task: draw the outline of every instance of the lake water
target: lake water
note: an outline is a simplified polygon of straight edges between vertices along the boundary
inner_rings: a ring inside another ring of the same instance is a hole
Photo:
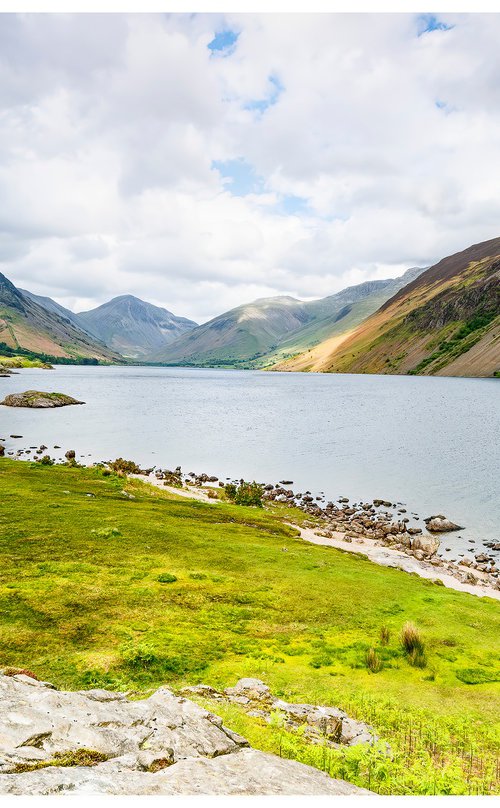
[[[0,433],[9,451],[45,443],[56,456],[72,447],[89,462],[124,457],[147,467],[172,468],[180,464],[184,470],[269,482],[293,479],[295,491],[325,492],[327,499],[345,495],[355,501],[381,498],[403,503],[423,517],[441,512],[467,529],[444,537],[441,543],[455,552],[471,547],[468,539],[500,541],[500,440],[500,384],[499,380],[355,375],[332,375],[175,368],[58,366],[52,371],[25,369],[7,379],[0,379],[0,401],[4,393],[36,389],[64,392],[85,401],[87,405],[46,411],[0,407]],[[22,434],[22,440],[9,439],[10,434]],[[55,443],[62,445],[62,452],[51,450]]]

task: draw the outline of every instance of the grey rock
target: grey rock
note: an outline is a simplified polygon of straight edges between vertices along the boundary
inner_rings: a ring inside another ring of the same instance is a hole
[[[434,556],[439,548],[440,542],[438,538],[433,536],[423,534],[423,535],[418,534],[412,539],[412,549],[422,552],[423,556],[428,557]]]
[[[424,520],[426,524],[427,529],[432,532],[447,532],[465,529],[452,522],[443,515],[440,514],[429,517]]]
[[[0,793],[30,795],[73,794],[161,795],[190,794],[358,794],[369,793],[343,781],[333,780],[322,772],[302,764],[250,749],[245,739],[223,726],[222,719],[162,686],[148,699],[129,701],[124,694],[100,690],[61,692],[46,684],[22,675],[0,676]],[[22,772],[19,768],[53,762],[60,753],[76,753],[79,749],[100,752],[106,759],[92,766],[50,766]],[[269,689],[257,680],[245,680],[238,692],[248,690],[264,696]]]

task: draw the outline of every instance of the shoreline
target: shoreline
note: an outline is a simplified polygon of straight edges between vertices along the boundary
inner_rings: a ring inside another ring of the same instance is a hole
[[[463,593],[500,600],[500,590],[491,585],[481,571],[473,570],[477,580],[476,584],[466,582],[457,577],[461,571],[458,565],[454,565],[449,562],[432,563],[432,558],[428,560],[420,560],[397,549],[383,544],[376,539],[361,536],[354,538],[341,531],[333,531],[327,536],[321,534],[321,528],[304,527],[291,521],[285,523],[297,530],[304,541],[349,553],[360,554],[379,565],[398,569],[409,574],[415,574],[426,580],[441,581],[445,587]],[[208,496],[208,491],[197,485],[180,488],[167,485],[153,473],[149,475],[131,474],[131,478],[140,480],[175,495],[215,505],[222,501]]]

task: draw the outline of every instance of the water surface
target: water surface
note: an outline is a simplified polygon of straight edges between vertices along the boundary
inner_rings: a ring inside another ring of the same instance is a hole
[[[500,381],[493,379],[466,379],[390,376],[274,373],[250,371],[171,368],[57,366],[52,372],[28,368],[7,379],[0,379],[0,401],[4,393],[35,389],[60,391],[84,400],[85,406],[43,411],[0,407],[0,437],[7,438],[8,451],[42,443],[75,449],[87,461],[113,459],[120,455],[146,466],[170,467],[181,465],[183,470],[264,481],[294,480],[294,490],[324,491],[328,499],[344,495],[356,501],[380,498],[400,502],[423,517],[441,512],[468,529],[443,539],[443,547],[470,548],[469,538],[500,541],[499,469]],[[9,434],[22,434],[23,440],[8,439]]]

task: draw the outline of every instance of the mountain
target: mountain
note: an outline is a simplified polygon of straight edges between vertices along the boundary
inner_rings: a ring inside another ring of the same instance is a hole
[[[417,267],[407,270],[402,276],[392,279],[369,281],[345,289],[331,296],[306,304],[309,312],[314,315],[311,322],[287,335],[279,342],[277,348],[265,357],[265,367],[280,362],[310,349],[322,341],[348,332],[374,312],[387,300],[423,272],[424,268]]]
[[[247,366],[275,347],[282,336],[306,324],[312,318],[307,309],[307,304],[288,296],[278,296],[259,299],[251,303],[242,305],[220,315],[180,338],[163,350],[152,356],[151,360],[167,364],[206,366],[227,366],[238,367]]]
[[[111,351],[69,320],[55,311],[51,311],[37,303],[35,299],[22,293],[0,272],[0,342],[14,349],[21,348],[34,352],[67,359],[91,358],[106,361],[118,361],[121,357]]]
[[[174,340],[183,333],[197,327],[196,323],[188,319],[176,316],[167,310],[145,302],[131,295],[122,295],[92,310],[76,314],[79,324],[111,348],[127,357],[138,358],[151,354]]]
[[[19,290],[24,296],[29,298],[41,306],[48,311],[57,314],[61,317],[67,319],[77,327],[81,329],[81,325],[78,320],[78,315],[66,308],[49,297],[37,295],[27,290],[19,288]]]
[[[500,237],[476,245],[442,260],[421,274],[382,305],[376,312],[346,335],[324,341],[312,350],[290,361],[277,365],[274,369],[287,370],[363,373],[401,373],[456,376],[485,376],[500,375]]]
[[[365,282],[320,300],[305,302],[286,296],[259,299],[249,304],[243,305],[222,314],[178,339],[165,349],[154,354],[151,359],[165,364],[251,368],[266,367],[303,351],[334,333],[344,332],[358,323],[374,311],[403,285],[413,279],[423,269],[413,269],[400,278]]]

